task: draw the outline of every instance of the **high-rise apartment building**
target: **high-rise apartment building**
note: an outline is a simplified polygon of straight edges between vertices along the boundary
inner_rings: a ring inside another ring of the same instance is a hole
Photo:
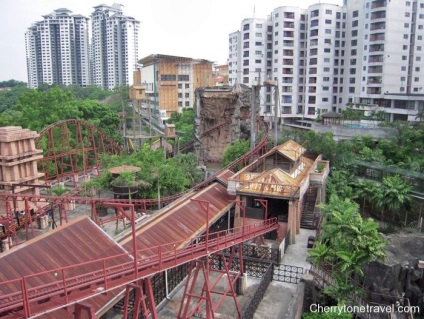
[[[89,64],[89,45],[88,18],[80,15],[73,15],[70,10],[61,8],[54,11],[53,13],[43,16],[44,20],[34,23],[27,31],[25,35],[28,82],[29,88],[34,88],[43,83],[50,84],[62,84],[67,85],[74,84],[84,86],[88,85],[90,81]]]
[[[276,94],[279,107],[277,116],[285,123],[297,118],[313,118],[330,111],[339,111],[347,106],[368,112],[385,111],[389,120],[415,120],[416,113],[424,108],[423,78],[419,76],[424,66],[423,41],[424,31],[424,0],[399,1],[377,0],[345,0],[343,6],[321,3],[314,4],[305,9],[294,7],[280,7],[273,10],[267,19],[246,19],[242,21],[240,31],[229,34],[229,84],[243,83],[249,85],[259,84],[267,79],[274,79],[278,84],[277,95],[272,87],[261,87],[261,115],[273,115]]]
[[[138,52],[138,40],[139,22],[133,18],[123,15],[122,6],[118,4],[107,6],[103,4],[95,7],[91,16],[92,22],[92,48],[91,53],[92,83],[107,89],[112,89],[118,85],[132,85],[133,73],[136,69]]]

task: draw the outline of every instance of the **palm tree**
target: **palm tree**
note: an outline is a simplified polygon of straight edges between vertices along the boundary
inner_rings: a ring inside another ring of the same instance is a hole
[[[395,214],[404,206],[411,201],[411,197],[410,193],[411,189],[411,185],[406,182],[398,175],[384,177],[380,187],[381,188],[377,188],[373,199],[375,203],[376,207],[381,208],[381,219],[383,222],[385,212],[388,211],[393,214],[393,219],[394,221]]]
[[[375,195],[378,190],[378,188],[375,182],[369,180],[365,180],[360,182],[355,186],[357,187],[356,192],[357,199],[362,198],[362,212],[364,212],[365,208],[366,201],[370,202],[373,206],[373,201],[372,199]],[[372,206],[371,211],[373,208]]]
[[[363,276],[362,266],[374,260],[384,257],[384,247],[385,243],[380,236],[378,232],[378,224],[371,219],[363,219],[359,213],[357,204],[347,199],[341,199],[335,194],[331,195],[328,203],[320,206],[322,215],[324,216],[324,222],[322,231],[314,247],[308,251],[310,260],[314,265],[319,267],[323,261],[332,265],[332,276],[335,280],[335,286],[324,291],[338,300],[339,304],[343,304],[350,296],[354,295],[357,288],[351,280]]]

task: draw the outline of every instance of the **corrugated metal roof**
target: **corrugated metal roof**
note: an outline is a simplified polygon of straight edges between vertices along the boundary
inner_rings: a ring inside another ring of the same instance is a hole
[[[289,140],[284,143],[276,147],[277,152],[281,154],[289,159],[294,162],[301,157],[301,156],[306,150],[306,149],[294,141],[293,140]]]
[[[225,183],[226,184],[228,184],[229,177],[230,179],[234,174],[235,173],[228,169],[226,169],[220,173],[216,176],[216,179]]]
[[[0,282],[4,282],[41,272],[69,266],[105,257],[122,254],[126,252],[123,248],[105,233],[93,222],[85,215],[49,232],[24,243],[0,255]],[[86,301],[97,309],[104,305],[109,300],[115,296],[118,291],[113,292],[109,292]],[[90,264],[83,267],[73,268],[66,273],[70,275],[76,275],[99,269],[99,264]],[[75,318],[69,312],[62,309],[42,316],[44,318]],[[33,279],[47,284],[57,281],[57,277],[53,274],[38,277]],[[0,296],[15,291],[21,291],[13,285],[0,285]],[[112,263],[116,265],[132,260],[130,256],[124,255],[114,259]]]
[[[209,219],[211,224],[225,213],[234,204],[229,202],[235,198],[227,194],[226,187],[218,183],[214,183],[203,190],[196,194],[192,194],[186,197],[184,201],[179,201],[179,204],[162,213],[162,215],[143,225],[137,231],[137,249],[140,250],[155,246],[172,243],[173,242],[188,241],[204,231],[206,227],[206,212],[200,207],[198,203],[190,200],[191,199],[205,200],[210,202],[209,211]],[[129,235],[118,242],[128,251],[132,251],[132,244],[131,235]],[[157,254],[157,250],[143,253],[144,256]]]
[[[294,141],[290,140],[283,144],[275,147],[255,161],[251,164],[247,166],[231,177],[228,180],[238,182],[237,191],[239,193],[256,194],[281,197],[292,197],[297,195],[299,188],[307,177],[310,169],[315,160],[302,155],[306,152],[306,149]],[[294,163],[293,169],[289,172],[279,167],[264,171],[266,160],[276,155],[274,154],[280,154]]]

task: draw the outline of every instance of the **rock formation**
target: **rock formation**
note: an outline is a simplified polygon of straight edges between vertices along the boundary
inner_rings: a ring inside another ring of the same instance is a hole
[[[363,279],[364,288],[372,292],[370,297],[372,301],[380,303],[395,303],[404,296],[410,300],[411,305],[420,306],[420,309],[424,310],[424,268],[419,268],[419,260],[424,261],[424,234],[420,233],[407,233],[403,234],[396,234],[385,236],[386,240],[388,241],[388,245],[386,249],[387,257],[383,263],[379,262],[373,262],[366,267],[364,281]],[[424,266],[421,262],[420,267]]]
[[[237,141],[250,135],[250,111],[251,89],[243,85],[236,90],[231,87],[200,88],[196,90],[195,140],[195,150],[200,162],[220,162],[226,147]]]

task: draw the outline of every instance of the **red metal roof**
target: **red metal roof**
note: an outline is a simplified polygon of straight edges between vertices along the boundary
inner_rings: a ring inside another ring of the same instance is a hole
[[[226,169],[220,173],[217,176],[216,174],[216,179],[225,183],[226,184],[228,184],[228,181],[234,174],[235,173],[228,169]]]
[[[9,293],[21,291],[18,284],[5,284],[7,281],[42,272],[102,258],[126,253],[126,251],[105,233],[93,222],[86,215],[62,226],[22,244],[0,255],[0,295],[4,296]],[[98,296],[87,301],[96,309],[100,308],[116,295],[117,291]],[[67,275],[71,276],[89,272],[98,269],[102,265],[94,264],[89,264],[83,267],[66,269]],[[33,279],[37,281],[37,286],[41,281],[47,285],[60,279],[61,273],[56,271]],[[45,315],[42,318],[74,318],[72,314],[61,309]],[[117,265],[132,260],[127,254],[115,258],[111,263]],[[16,315],[10,314],[1,318],[15,317]],[[38,310],[42,308],[43,304],[34,306]],[[0,317],[2,306],[2,300],[0,300]],[[51,299],[45,303],[55,303]]]
[[[214,183],[198,193],[189,195],[183,200],[179,200],[177,205],[173,206],[149,222],[141,226],[137,231],[137,250],[143,250],[152,247],[175,242],[188,241],[203,232],[206,227],[206,212],[201,208],[197,202],[190,200],[193,199],[210,201],[209,212],[209,219],[210,225],[220,217],[234,204],[229,201],[235,198],[227,193],[226,187],[218,183]],[[132,245],[131,234],[118,242],[126,249],[132,253]],[[157,254],[157,251],[144,251],[144,256]]]

